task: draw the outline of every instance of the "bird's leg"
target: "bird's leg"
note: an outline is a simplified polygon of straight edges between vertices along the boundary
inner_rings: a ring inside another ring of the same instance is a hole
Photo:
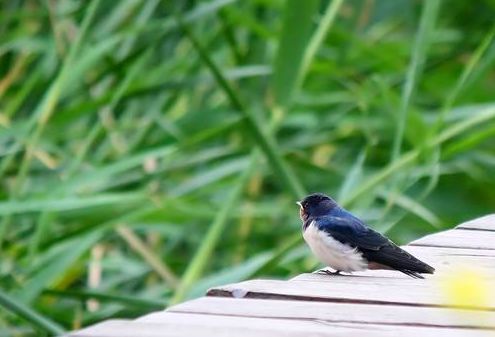
[[[341,275],[341,271],[340,270],[332,271],[331,271],[327,269],[321,269],[317,272],[318,274],[333,275],[331,276]]]

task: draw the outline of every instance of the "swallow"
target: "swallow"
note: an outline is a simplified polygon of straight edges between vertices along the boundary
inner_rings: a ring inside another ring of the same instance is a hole
[[[381,269],[396,270],[414,278],[425,278],[420,274],[433,274],[436,269],[421,261],[399,247],[386,237],[370,228],[361,220],[337,204],[332,198],[320,193],[316,193],[307,196],[297,203],[300,207],[300,217],[302,221],[303,236],[313,253],[321,262],[335,270],[335,272],[323,271],[328,274],[338,274],[342,272],[348,272],[361,271],[369,269]]]

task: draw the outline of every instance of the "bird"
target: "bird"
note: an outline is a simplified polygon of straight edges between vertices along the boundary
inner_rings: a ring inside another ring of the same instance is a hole
[[[302,200],[297,202],[300,207],[300,217],[302,221],[303,236],[313,253],[321,262],[335,270],[334,272],[325,269],[321,271],[327,274],[337,275],[343,272],[349,273],[371,269],[386,269],[399,271],[413,278],[425,279],[421,274],[433,274],[435,269],[402,249],[385,236],[367,226],[364,222],[345,209],[339,206],[335,200],[322,193],[314,193],[307,196]]]

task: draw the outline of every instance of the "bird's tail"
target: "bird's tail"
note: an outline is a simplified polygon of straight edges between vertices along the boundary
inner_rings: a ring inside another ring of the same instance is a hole
[[[379,251],[367,251],[364,255],[369,261],[373,261],[399,271],[413,278],[425,278],[419,274],[433,274],[435,270],[434,268],[420,260],[394,244],[391,241],[390,244],[381,248]]]
[[[424,277],[420,274],[418,272],[414,272],[409,270],[405,270],[406,269],[402,270],[399,270],[403,273],[413,278],[422,279],[424,279]]]

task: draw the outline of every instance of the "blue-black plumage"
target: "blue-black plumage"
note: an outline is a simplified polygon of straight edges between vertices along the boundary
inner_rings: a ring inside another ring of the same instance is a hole
[[[369,269],[387,269],[396,270],[415,278],[424,278],[420,274],[433,274],[435,269],[399,247],[386,237],[370,228],[361,220],[337,204],[332,198],[320,193],[315,193],[308,196],[298,203],[300,207],[300,216],[303,223],[303,236],[313,252],[323,263],[332,268],[338,273],[342,271],[347,272],[359,271]]]

